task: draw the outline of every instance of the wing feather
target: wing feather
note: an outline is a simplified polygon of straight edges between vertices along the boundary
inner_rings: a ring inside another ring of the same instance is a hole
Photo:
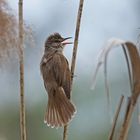
[[[53,68],[53,72],[58,85],[62,87],[63,88],[65,93],[68,99],[69,98],[70,100],[70,91],[71,77],[71,73],[69,67],[68,62],[64,55],[60,54],[58,54],[56,53],[53,57],[53,63],[54,61]]]

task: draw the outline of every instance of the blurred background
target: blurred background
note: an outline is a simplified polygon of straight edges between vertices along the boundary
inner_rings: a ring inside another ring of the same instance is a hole
[[[123,0],[85,0],[80,33],[75,75],[72,96],[72,100],[77,108],[77,113],[69,126],[69,135],[68,133],[69,140],[107,140],[111,125],[110,116],[108,110],[104,84],[103,69],[98,73],[96,86],[94,90],[91,90],[91,83],[97,60],[97,56],[100,50],[108,39],[112,37],[120,38],[125,40],[129,40],[135,43],[137,42],[140,31],[139,26],[140,28],[140,1]],[[35,46],[25,45],[25,94],[26,108],[27,130],[27,139],[30,140],[61,140],[63,130],[62,128],[56,129],[49,128],[43,123],[44,115],[47,103],[47,95],[45,90],[40,72],[40,60],[43,54],[44,46],[44,41],[46,40],[47,36],[55,32],[59,32],[64,37],[72,36],[74,40],[74,37],[77,13],[79,4],[79,0],[24,0],[24,19],[26,23],[32,27],[33,32],[35,39]],[[18,60],[10,60],[8,69],[0,70],[0,136],[0,140],[20,140],[19,112],[19,77]],[[126,97],[130,95],[130,91],[128,74],[124,56],[121,48],[114,48],[109,55],[108,68],[108,72],[112,102],[112,116],[113,116],[121,95],[124,94]],[[133,118],[128,140],[138,140],[140,136],[140,125],[138,122],[138,106],[133,117]],[[18,0],[7,0],[15,15],[18,16]],[[64,53],[71,64],[72,50],[73,45],[68,45],[65,49]],[[122,122],[124,112],[122,111],[117,125],[116,138],[117,138],[120,126]]]

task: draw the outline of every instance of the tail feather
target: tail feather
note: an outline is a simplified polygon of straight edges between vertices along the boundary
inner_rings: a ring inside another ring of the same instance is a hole
[[[56,116],[55,112],[56,114],[55,109],[55,105],[54,107],[55,103],[54,105],[53,101],[49,100],[48,103],[47,112],[45,116],[46,119],[43,121],[48,124],[46,125],[53,127],[57,125],[57,124],[58,123],[53,121],[56,120]],[[50,124],[54,124],[54,126],[52,125]]]
[[[53,128],[56,124],[56,122],[54,122],[55,118],[55,109],[53,104],[53,107],[51,111],[53,112],[51,113],[50,111],[50,113],[52,116],[50,124],[54,124],[51,126]]]
[[[70,108],[72,107],[67,104],[66,106],[68,106],[68,108],[66,114],[69,120],[70,121],[74,115],[75,113],[75,108]],[[65,108],[64,107],[64,109],[65,109]]]
[[[74,115],[76,111],[75,107],[66,96],[65,97],[64,90],[62,88],[58,88],[56,91],[58,92],[54,95],[56,96],[49,96],[47,110],[45,116],[44,122],[47,123],[48,126],[55,127],[60,127],[65,125],[69,123],[69,122],[72,118]]]
[[[50,109],[51,107],[52,109],[50,100],[48,100],[47,112],[49,112],[45,114],[45,118],[46,118],[44,121],[45,124],[46,122],[48,126],[50,126],[49,122],[51,122],[52,114],[51,112],[50,114]]]
[[[56,127],[58,127],[60,122],[59,115],[58,116],[58,112],[59,111],[55,110],[56,107],[54,103],[54,110],[55,118],[54,120],[58,119],[57,120],[59,121],[54,122]]]
[[[65,102],[67,101],[63,100],[65,101],[61,100],[60,102],[56,102],[57,106],[58,105],[57,109],[58,108],[60,116],[61,116],[63,123],[64,124],[65,124],[69,121],[67,120],[70,119],[71,114],[69,112],[69,104],[68,106]],[[65,96],[66,100],[69,100],[66,98]]]
[[[58,120],[54,122],[54,127],[58,127],[59,125],[59,120],[57,116],[57,112],[56,111],[54,107],[54,112],[55,118],[54,116],[55,119],[53,120]]]
[[[69,100],[65,97],[64,98],[66,99],[60,100],[56,99],[55,105],[56,103],[56,108],[55,108],[58,112],[61,119],[61,123],[65,124],[69,121],[66,119],[70,117],[69,116],[67,112],[68,111],[67,107],[69,107],[65,105],[65,100]],[[64,100],[64,101],[63,102],[63,100]]]
[[[59,113],[59,108],[60,108],[58,104],[58,107],[57,105],[54,101],[54,108],[55,106],[54,110],[56,115],[56,119],[53,119],[58,121],[53,121],[57,123],[56,127],[57,127],[61,126],[62,122],[61,124],[62,120],[60,117]],[[58,108],[57,110],[56,108],[57,108]]]
[[[72,115],[75,115],[73,113],[77,112],[76,111],[74,106],[71,102],[70,104],[70,100],[66,98],[68,100],[63,100],[61,97],[60,100],[61,101],[57,104],[61,103],[60,102],[63,103],[63,106],[60,107],[62,107],[64,112],[66,112],[64,114],[69,116],[67,117],[71,117],[68,119],[71,119]],[[66,97],[63,93],[64,98]],[[67,106],[67,110],[66,108]]]

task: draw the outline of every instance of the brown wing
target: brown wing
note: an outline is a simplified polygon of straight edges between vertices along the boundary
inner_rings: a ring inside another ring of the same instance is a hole
[[[70,92],[71,76],[71,72],[70,72],[68,63],[66,58],[61,54],[56,53],[53,57],[53,63],[54,61],[53,67],[54,75],[58,85],[63,87],[63,88],[68,99],[70,99]]]
[[[53,89],[51,88],[54,87],[55,88],[57,84],[55,80],[53,71],[52,68],[53,70],[53,65],[54,65],[52,60],[53,56],[52,55],[48,56],[45,56],[45,54],[42,58],[40,65],[40,68],[42,76],[44,81],[44,85],[46,89],[48,92],[48,95],[50,93],[49,90]]]

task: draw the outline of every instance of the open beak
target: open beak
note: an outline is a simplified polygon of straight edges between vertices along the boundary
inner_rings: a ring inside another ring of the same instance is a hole
[[[62,42],[61,41],[62,45],[70,44],[72,44],[74,43],[67,40],[73,38],[71,37],[66,37],[68,38],[64,38]]]

